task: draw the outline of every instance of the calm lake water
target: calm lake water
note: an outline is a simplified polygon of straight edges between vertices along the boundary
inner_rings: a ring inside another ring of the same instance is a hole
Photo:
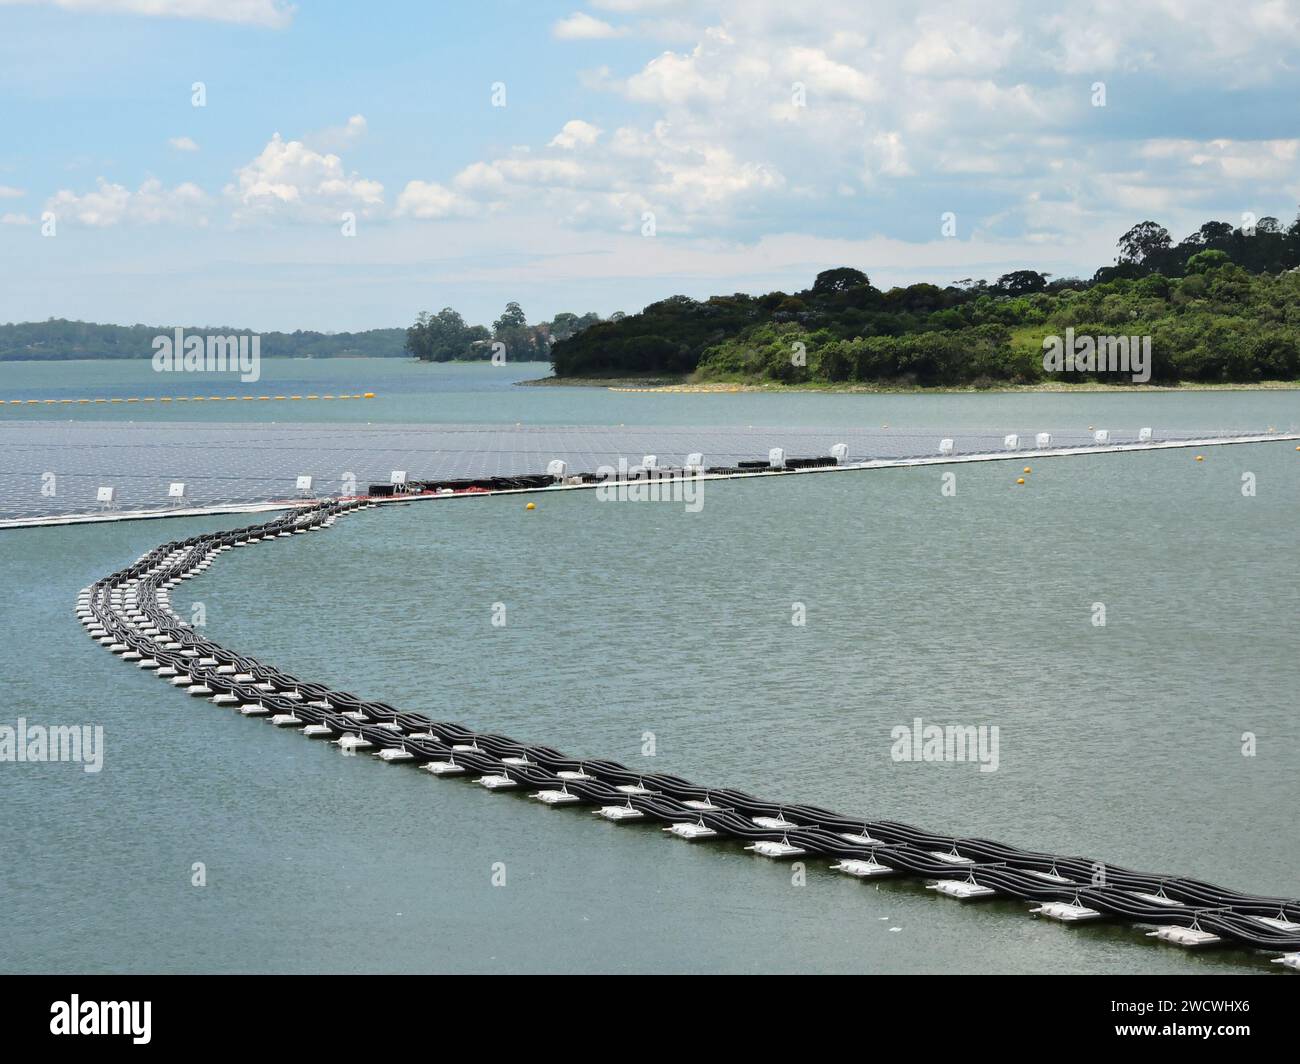
[[[1298,568],[1300,453],[1284,443],[1177,451],[1036,460],[1023,488],[1005,462],[960,467],[955,498],[941,496],[939,468],[709,484],[698,514],[673,504],[600,504],[590,492],[544,497],[530,514],[516,497],[379,509],[343,519],[329,532],[236,552],[174,593],[178,611],[203,602],[211,637],[301,675],[445,719],[759,794],[1214,882],[1259,893],[1300,894]],[[810,861],[805,882],[732,844],[684,844],[650,827],[624,825],[353,756],[185,696],[87,640],[70,611],[77,589],[164,540],[249,521],[237,517],[0,532],[3,723],[103,724],[108,748],[100,774],[69,764],[0,764],[0,971],[454,971],[1277,972],[1264,956],[1236,950],[1188,954],[1122,926],[1065,927],[1032,918],[1019,902],[956,903],[910,883],[861,884]],[[546,367],[424,367],[376,360],[265,363],[262,390],[376,391],[364,404],[276,404],[275,418],[562,424],[997,426],[1026,420],[1057,428],[1149,423],[1191,429],[1288,427],[1300,418],[1298,393],[915,396],[650,395],[510,386]],[[81,363],[64,365],[0,364],[0,398],[163,393],[146,365]],[[924,722],[998,726],[999,769],[892,761],[890,729]],[[166,418],[269,418],[264,404],[171,405]],[[142,410],[5,408],[0,417],[147,418]],[[1257,735],[1256,756],[1242,756],[1242,733]],[[1256,474],[1257,496],[1240,492],[1245,471]],[[190,885],[194,863],[206,866],[207,886]],[[791,625],[793,603],[805,605],[807,626]],[[1106,604],[1106,627],[1091,624],[1095,602]],[[654,732],[656,755],[642,757],[643,733]],[[491,625],[495,603],[506,605],[507,625]],[[506,885],[492,886],[494,864],[505,863]]]

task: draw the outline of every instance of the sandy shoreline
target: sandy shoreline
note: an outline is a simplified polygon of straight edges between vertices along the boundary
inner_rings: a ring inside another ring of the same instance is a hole
[[[985,388],[967,387],[925,387],[904,384],[828,383],[784,384],[776,382],[691,381],[687,376],[655,375],[643,377],[550,377],[516,382],[523,386],[604,388],[610,391],[679,394],[794,393],[851,394],[987,394],[1040,393],[1048,394],[1144,392],[1173,393],[1200,391],[1277,391],[1300,390],[1300,381],[1269,381],[1253,383],[1208,383],[1192,382],[1173,385],[1082,383],[1041,383],[1025,385],[1003,385]]]

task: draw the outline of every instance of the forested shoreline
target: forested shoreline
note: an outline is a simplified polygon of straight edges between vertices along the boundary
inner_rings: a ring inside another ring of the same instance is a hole
[[[1040,384],[1052,376],[1043,364],[1044,340],[1071,330],[1077,335],[1141,337],[1150,349],[1150,384],[1241,383],[1300,380],[1300,218],[1286,228],[1269,216],[1248,227],[1209,221],[1178,243],[1157,222],[1143,221],[1120,237],[1116,261],[1087,278],[1056,278],[1027,268],[988,281],[965,278],[944,286],[922,283],[882,290],[860,269],[847,266],[823,270],[805,291],[721,295],[700,301],[680,294],[652,303],[637,314],[564,313],[531,325],[519,303],[511,301],[491,326],[469,324],[453,307],[419,314],[412,326],[347,333],[303,331],[260,333],[262,357],[409,357],[428,362],[491,360],[552,362],[558,378],[674,376],[701,383],[989,387]],[[51,319],[44,322],[0,325],[0,361],[150,358],[155,337],[172,333],[172,326],[119,326]],[[1071,373],[1071,380],[1121,383],[1126,379],[1102,368]],[[236,335],[250,331],[226,327],[185,328],[190,333]]]
[[[1284,230],[1275,218],[1264,218],[1248,229],[1211,221],[1177,244],[1156,222],[1140,222],[1120,238],[1118,260],[1087,279],[1057,278],[1030,270],[1013,271],[992,282],[964,278],[949,285],[918,284],[881,291],[863,271],[847,266],[821,272],[808,290],[753,296],[741,293],[701,301],[674,295],[618,322],[599,323],[552,348],[557,377],[688,375],[692,381],[798,384],[884,384],[919,387],[1032,385],[1050,378],[1043,365],[1044,339],[1071,329],[1078,335],[1151,337],[1151,384],[1287,381],[1300,379],[1300,220]],[[1070,373],[1071,380],[1125,383],[1132,378],[1099,371]]]

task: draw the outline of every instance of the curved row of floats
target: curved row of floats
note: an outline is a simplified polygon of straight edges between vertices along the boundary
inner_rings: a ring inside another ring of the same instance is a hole
[[[368,752],[385,761],[409,763],[437,776],[466,776],[489,790],[519,790],[548,805],[583,807],[613,822],[652,822],[682,840],[733,839],[757,855],[778,860],[826,858],[838,872],[865,879],[899,876],[922,879],[938,893],[960,900],[999,897],[1026,901],[1037,915],[1069,923],[1109,920],[1145,925],[1152,936],[1185,947],[1232,945],[1277,953],[1276,962],[1300,970],[1300,901],[1248,895],[1189,878],[1140,873],[1083,857],[1031,852],[989,840],[936,834],[897,822],[844,815],[810,805],[766,801],[734,789],[703,787],[670,774],[640,772],[609,760],[572,758],[552,748],[439,721],[296,677],[206,639],[174,611],[169,595],[180,583],[202,574],[226,552],[327,530],[339,519],[377,504],[361,499],[314,503],[263,523],[165,543],[79,592],[75,612],[88,633],[111,652],[193,696],[339,746],[347,753]]]

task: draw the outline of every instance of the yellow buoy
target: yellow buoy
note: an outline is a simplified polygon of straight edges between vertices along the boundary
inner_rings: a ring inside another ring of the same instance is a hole
[[[1028,466],[1025,466],[1023,472],[1027,474],[1032,472],[1032,468]]]
[[[363,394],[363,397],[368,399],[375,397],[375,393],[371,392],[367,392]]]
[[[1197,455],[1195,459],[1198,463],[1204,461],[1204,456],[1202,455]]]
[[[1017,484],[1022,485],[1026,483],[1025,479],[1022,477],[1017,479]]]
[[[535,503],[529,501],[526,505],[526,510],[535,510],[536,508]]]

